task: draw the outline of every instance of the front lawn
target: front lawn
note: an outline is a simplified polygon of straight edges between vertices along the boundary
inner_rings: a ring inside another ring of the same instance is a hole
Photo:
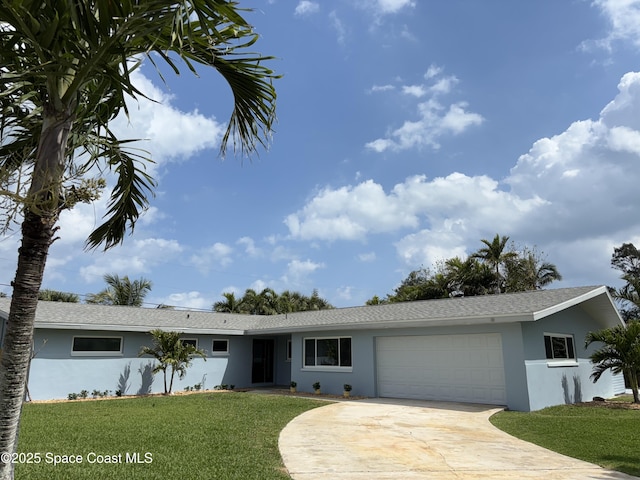
[[[139,398],[44,404],[25,404],[19,440],[19,460],[39,463],[17,464],[15,477],[21,479],[138,479],[198,478],[209,479],[288,479],[277,446],[279,433],[290,420],[304,411],[326,404],[322,401],[276,395],[241,393],[204,393],[195,395]],[[54,465],[54,461],[70,461],[80,459],[81,463]]]
[[[609,469],[616,470],[640,477],[640,410],[636,410],[595,406],[564,405],[547,408],[539,411],[526,413],[509,411],[501,412],[491,417],[491,423],[511,435],[566,455],[593,463]]]

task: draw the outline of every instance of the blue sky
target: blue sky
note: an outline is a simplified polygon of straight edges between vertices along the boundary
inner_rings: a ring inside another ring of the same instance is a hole
[[[60,238],[51,248],[43,287],[83,294],[101,291],[105,272],[152,280],[148,302],[207,309],[225,292],[270,287],[279,292],[288,289],[310,294],[314,288],[335,306],[363,305],[368,298],[389,294],[410,271],[453,256],[465,256],[480,248],[480,239],[506,234],[519,246],[535,247],[557,266],[564,279],[554,286],[619,284],[617,273],[608,266],[613,248],[624,242],[640,243],[640,188],[640,50],[640,2],[619,0],[526,2],[455,0],[432,2],[400,0],[273,1],[240,3],[255,10],[245,16],[261,36],[254,50],[277,57],[271,66],[284,77],[276,82],[278,119],[271,147],[250,161],[218,156],[219,140],[232,105],[229,90],[215,72],[202,71],[198,79],[186,71],[179,78],[168,73],[165,86],[148,64],[135,77],[140,88],[161,103],[132,102],[130,123],[119,117],[113,127],[124,138],[147,138],[143,146],[157,162],[148,168],[160,184],[151,206],[122,246],[106,251],[83,252],[83,242],[104,213],[106,199],[62,214]],[[19,233],[18,228],[0,240],[1,290],[8,293],[15,270]]]

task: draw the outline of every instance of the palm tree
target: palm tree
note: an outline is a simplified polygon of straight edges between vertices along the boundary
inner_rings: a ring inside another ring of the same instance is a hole
[[[225,300],[214,303],[213,308],[214,312],[229,313],[239,313],[241,312],[240,308],[241,302],[235,298],[235,293],[231,292],[226,292],[222,294]]]
[[[501,266],[508,260],[517,256],[517,253],[512,251],[505,251],[509,236],[501,236],[497,233],[493,239],[494,240],[481,239],[481,242],[485,244],[485,247],[482,247],[471,256],[479,259],[491,266],[494,272],[495,278],[494,287],[495,293],[500,293],[502,290],[502,282],[503,278],[500,272]]]
[[[87,246],[110,248],[120,243],[146,207],[156,183],[145,171],[146,154],[126,149],[129,140],[117,139],[108,125],[121,112],[128,114],[125,98],[144,96],[131,81],[131,74],[145,57],[153,64],[162,60],[178,73],[183,65],[194,74],[199,66],[212,67],[222,75],[232,90],[234,107],[220,146],[223,154],[230,138],[241,154],[249,155],[268,143],[275,116],[275,91],[271,81],[277,77],[263,62],[271,58],[246,51],[259,39],[234,2],[221,0],[135,0],[127,1],[97,0],[16,0],[0,2],[0,57],[2,61],[0,80],[0,183],[6,229],[19,213],[22,217],[22,237],[0,367],[0,452],[16,452],[20,414],[25,390],[37,300],[50,245],[55,239],[59,214],[79,202],[93,202],[106,185],[102,172],[116,174],[104,222],[89,235]],[[13,478],[13,465],[0,461],[0,479]]]
[[[138,280],[131,281],[127,275],[121,278],[117,275],[106,274],[103,278],[109,287],[96,294],[89,294],[86,299],[86,302],[92,304],[134,306],[138,307],[142,306],[143,301],[147,294],[152,289],[152,282],[146,279],[142,278]]]
[[[206,360],[206,355],[204,351],[197,349],[194,345],[181,341],[182,333],[178,332],[155,329],[150,332],[153,339],[153,347],[144,346],[141,350],[138,356],[147,355],[151,355],[159,362],[152,370],[153,374],[163,371],[164,389],[164,395],[172,393],[173,382],[176,373],[178,373],[180,379],[184,378],[194,356],[200,356]],[[169,384],[167,384],[167,379],[168,371],[170,371]]]
[[[638,388],[638,377],[640,373],[640,321],[633,320],[624,325],[620,325],[595,332],[588,332],[585,341],[585,347],[595,342],[602,342],[603,346],[590,355],[590,359],[594,366],[591,377],[595,383],[605,371],[611,369],[614,374],[623,373],[630,386],[633,393],[634,403],[640,403],[640,398]]]
[[[557,268],[554,264],[543,260],[540,255],[533,251],[525,250],[524,254],[508,259],[504,262],[505,275],[504,282],[506,292],[513,292],[535,290],[541,289],[553,282],[562,278]]]
[[[78,303],[80,300],[79,296],[76,294],[64,292],[48,289],[44,289],[39,291],[38,296],[38,300],[43,301],[68,302],[66,303]]]
[[[469,296],[484,295],[490,292],[495,280],[494,274],[488,265],[479,261],[474,257],[469,257],[464,260],[458,257],[454,257],[445,261],[444,268],[445,270],[444,275],[447,281],[447,289],[451,296]]]

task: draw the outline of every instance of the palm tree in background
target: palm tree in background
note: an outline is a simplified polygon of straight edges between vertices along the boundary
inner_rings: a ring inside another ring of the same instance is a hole
[[[131,81],[131,75],[145,57],[151,64],[166,63],[176,74],[184,67],[195,74],[200,67],[213,68],[227,81],[233,96],[233,109],[221,145],[221,153],[225,153],[229,139],[241,155],[251,155],[261,145],[268,145],[275,116],[276,93],[271,81],[277,77],[264,63],[271,58],[247,51],[259,38],[243,17],[236,3],[222,0],[127,0],[13,0],[0,2],[0,188],[5,229],[21,218],[22,243],[19,252],[9,317],[3,343],[0,367],[0,452],[17,452],[17,435],[28,370],[37,302],[50,245],[55,241],[60,213],[80,202],[94,202],[106,187],[105,175],[112,174],[116,184],[111,191],[104,221],[89,235],[87,246],[110,248],[121,243],[146,208],[157,184],[144,169],[149,160],[147,153],[126,148],[131,140],[116,138],[109,123],[122,113],[129,114],[125,100],[145,96]],[[13,479],[13,464],[0,461],[0,480]]]
[[[70,303],[79,303],[80,299],[79,295],[72,293],[64,292],[48,289],[41,289],[38,294],[38,300],[43,301],[65,302]]]
[[[225,299],[226,300],[215,302],[212,309],[216,312],[225,313],[242,313],[240,308],[241,302],[235,297],[235,293],[231,292],[226,292],[222,294]]]
[[[616,374],[623,373],[633,393],[634,403],[640,403],[640,397],[638,389],[638,377],[640,373],[640,321],[633,320],[624,325],[620,325],[595,332],[588,332],[585,341],[585,348],[595,342],[603,343],[604,345],[591,354],[590,358],[593,365],[593,372],[591,376],[595,384],[603,373],[610,369]]]
[[[481,239],[481,242],[485,245],[471,256],[477,258],[489,265],[492,269],[495,277],[494,284],[494,292],[499,294],[502,290],[503,277],[500,271],[505,262],[509,260],[517,257],[517,253],[513,251],[505,251],[509,237],[496,234],[494,238],[490,241],[486,239]]]
[[[540,255],[533,251],[527,249],[523,254],[512,258],[508,258],[504,263],[505,276],[504,280],[505,292],[516,292],[542,289],[554,281],[563,279],[555,265],[542,259]]]
[[[91,294],[87,295],[86,302],[91,304],[133,306],[140,307],[143,303],[144,299],[152,287],[152,282],[143,278],[131,281],[127,275],[121,278],[117,275],[108,274],[103,277],[108,287],[96,294]]]

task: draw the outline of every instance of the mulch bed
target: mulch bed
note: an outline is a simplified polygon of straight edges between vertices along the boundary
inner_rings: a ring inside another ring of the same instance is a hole
[[[574,404],[577,406],[583,406],[614,409],[637,410],[640,410],[640,404],[633,403],[622,401],[598,401],[582,402]]]

